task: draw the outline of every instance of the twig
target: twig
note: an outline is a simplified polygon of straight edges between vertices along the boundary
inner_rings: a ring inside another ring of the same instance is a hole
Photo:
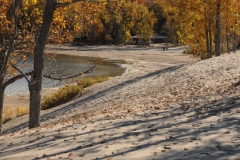
[[[93,68],[97,67],[96,66],[92,66],[92,67],[78,74],[68,76],[64,77],[56,77],[49,75],[43,75],[44,77],[49,78],[54,80],[58,80],[62,81],[63,80],[68,79],[79,76],[83,75],[84,73],[88,73],[92,72]]]

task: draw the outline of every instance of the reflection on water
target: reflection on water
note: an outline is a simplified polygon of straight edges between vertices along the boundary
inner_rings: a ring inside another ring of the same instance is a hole
[[[45,57],[45,61],[44,63],[45,65],[44,74],[53,76],[57,77],[62,76],[69,74],[77,74],[82,71],[85,70],[91,66],[96,66],[91,73],[85,74],[81,77],[93,76],[102,75],[108,75],[112,77],[121,75],[125,72],[125,68],[123,68],[119,65],[126,63],[123,61],[114,61],[106,60],[101,58],[91,57],[67,56],[69,55],[54,55],[54,56],[50,54]],[[7,87],[5,91],[5,95],[15,94],[21,92],[28,91],[28,85],[25,79],[21,79],[8,86]],[[52,80],[48,78],[43,78],[43,88],[59,87],[67,83],[72,83],[76,80],[72,79],[71,79],[64,81],[61,82],[56,80]],[[30,58],[26,61],[30,65],[33,57],[28,57]]]

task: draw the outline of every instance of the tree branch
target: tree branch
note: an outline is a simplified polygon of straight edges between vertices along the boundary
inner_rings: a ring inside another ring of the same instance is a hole
[[[6,15],[8,21],[9,19],[9,21],[13,18],[14,18],[15,11],[19,8],[22,1],[23,0],[13,0],[13,2],[8,11]]]
[[[22,75],[23,75],[23,77],[28,81],[26,82],[30,83],[30,81],[25,73],[20,70],[17,66],[12,63],[10,59],[8,59],[8,60],[12,67],[16,70]]]
[[[1,71],[3,73],[2,76],[4,77],[6,73],[5,70],[6,72],[7,67],[7,63],[9,59],[9,57],[14,47],[14,40],[17,34],[17,25],[16,14],[15,10],[16,11],[15,5],[18,5],[15,3],[20,0],[16,0],[16,2],[14,0],[12,4],[14,7],[14,9],[12,11],[12,15],[14,19],[14,33],[13,33],[9,48],[5,53],[6,54],[2,56],[5,56],[5,59],[2,66]]]
[[[15,69],[19,72],[20,72],[20,74],[11,78],[8,80],[3,84],[3,88],[5,88],[9,85],[22,78],[25,78],[28,82],[29,84],[30,82],[30,80],[26,77],[32,75],[33,73],[33,71],[32,71],[25,73],[24,73],[14,65],[13,65],[11,61],[9,60],[10,63],[13,67]],[[72,78],[80,76],[84,74],[92,72],[92,70],[97,66],[93,66],[88,69],[78,74],[68,76],[64,77],[54,77],[50,75],[43,75],[44,77],[49,78],[54,80],[58,80],[62,81],[63,80]]]
[[[11,78],[4,83],[3,87],[5,88],[9,85],[22,78],[26,76],[32,75],[33,73],[33,71],[28,72],[23,74],[20,74],[16,76],[15,76],[12,78]]]
[[[88,69],[78,74],[68,76],[62,77],[56,77],[49,75],[43,75],[44,77],[49,78],[54,80],[58,80],[62,81],[63,80],[72,78],[80,76],[86,73],[88,73],[92,72],[93,68],[97,67],[95,66],[93,66]]]

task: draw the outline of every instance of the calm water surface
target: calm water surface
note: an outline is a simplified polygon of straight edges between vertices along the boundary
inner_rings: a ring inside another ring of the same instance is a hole
[[[62,76],[69,74],[77,74],[85,70],[91,66],[96,66],[91,73],[85,74],[82,77],[102,75],[108,75],[112,77],[121,75],[125,72],[125,68],[121,67],[121,63],[122,64],[126,63],[123,61],[114,61],[106,60],[101,58],[91,57],[67,56],[69,55],[52,55],[50,54],[45,57],[45,61],[44,63],[45,65],[44,74],[53,76],[57,77]],[[28,85],[25,79],[21,79],[8,86],[5,91],[5,95],[9,95],[18,93],[28,91]],[[65,81],[61,81],[53,80],[47,78],[43,78],[43,88],[46,88],[59,87],[67,83],[74,83],[76,79],[70,79]],[[27,63],[30,67],[29,71],[32,67],[31,65],[33,56],[28,58]],[[27,71],[26,68],[25,71]]]

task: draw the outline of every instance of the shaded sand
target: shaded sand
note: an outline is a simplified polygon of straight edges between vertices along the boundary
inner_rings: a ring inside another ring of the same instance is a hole
[[[4,97],[4,106],[7,105],[5,106],[18,107],[29,107],[29,92],[21,92],[23,93],[15,94],[7,96]],[[46,89],[43,89],[42,92],[42,97],[51,95],[52,93],[58,89],[59,88],[50,88]]]
[[[240,93],[240,86],[236,84],[240,78],[239,66],[240,62],[240,53],[237,53],[183,65],[170,67],[163,69],[156,65],[157,70],[152,69],[151,73],[147,73],[147,69],[132,68],[132,74],[113,78],[108,81],[94,85],[86,89],[82,95],[70,102],[53,109],[43,112],[42,121],[43,127],[30,130],[24,129],[0,137],[0,159],[86,159],[182,159],[235,159],[240,157],[240,101],[239,97]],[[25,124],[24,115],[4,125],[6,131],[19,124]],[[136,65],[138,65],[140,60],[136,60]],[[154,64],[147,61],[148,65]]]

